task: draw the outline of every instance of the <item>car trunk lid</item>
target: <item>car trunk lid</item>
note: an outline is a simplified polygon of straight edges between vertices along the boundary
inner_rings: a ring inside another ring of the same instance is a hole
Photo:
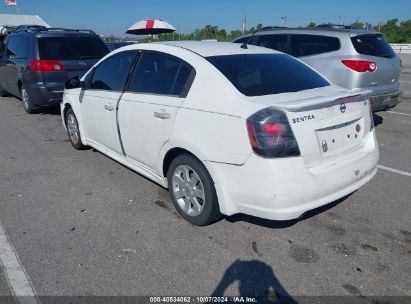
[[[273,107],[284,111],[288,117],[289,123],[299,146],[301,153],[308,167],[312,167],[334,161],[351,153],[363,147],[365,138],[371,130],[373,125],[372,118],[370,114],[369,97],[370,91],[358,90],[349,91],[329,87],[300,92],[284,94],[279,94],[276,102],[269,102],[269,96],[260,97],[260,101]]]

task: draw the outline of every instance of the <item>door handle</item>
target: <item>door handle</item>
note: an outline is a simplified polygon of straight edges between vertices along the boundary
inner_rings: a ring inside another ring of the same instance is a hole
[[[161,112],[154,112],[154,117],[156,117],[160,119],[169,119],[171,118],[170,114],[166,112],[163,110],[159,111]]]
[[[104,106],[106,110],[111,111],[115,110],[114,109],[114,106],[110,104],[107,104]]]

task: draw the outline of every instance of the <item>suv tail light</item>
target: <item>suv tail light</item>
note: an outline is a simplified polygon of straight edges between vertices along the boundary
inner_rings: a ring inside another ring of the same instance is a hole
[[[271,158],[280,157],[299,156],[300,152],[299,147],[291,128],[288,120],[284,112],[273,108],[266,108],[256,113],[247,119],[247,127],[249,139],[254,152],[258,155]]]
[[[359,60],[342,60],[342,63],[349,68],[357,72],[373,72],[377,69],[377,65],[375,62]]]
[[[58,60],[42,60],[34,59],[29,61],[28,66],[32,71],[37,72],[55,72],[64,71],[64,67],[62,63]]]

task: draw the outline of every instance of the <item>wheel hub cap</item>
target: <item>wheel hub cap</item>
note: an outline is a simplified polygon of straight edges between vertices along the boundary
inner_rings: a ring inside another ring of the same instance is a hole
[[[172,180],[173,189],[172,190],[177,202],[179,206],[183,212],[190,216],[197,216],[203,211],[205,199],[205,194],[203,185],[201,180],[198,174],[190,167],[186,165],[182,165],[177,167],[174,173]]]

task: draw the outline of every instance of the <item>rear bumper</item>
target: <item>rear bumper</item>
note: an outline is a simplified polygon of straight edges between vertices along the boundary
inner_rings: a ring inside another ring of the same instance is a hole
[[[61,103],[63,96],[63,91],[52,91],[47,88],[43,83],[35,83],[26,85],[25,86],[34,107],[53,106],[58,105]]]
[[[335,201],[355,191],[373,178],[377,172],[377,166],[379,158],[379,152],[374,131],[368,135],[363,148],[332,162],[308,169],[303,157],[276,159],[264,159],[253,154],[243,166],[234,166],[225,164],[207,163],[215,179],[216,188],[220,203],[221,212],[227,215],[241,213],[273,220],[288,220],[297,218],[308,211]]]
[[[371,93],[370,100],[372,105],[372,109],[374,112],[386,110],[386,109],[394,107],[400,103],[400,97],[402,93],[400,90],[398,90],[393,92],[382,94],[372,95]]]

